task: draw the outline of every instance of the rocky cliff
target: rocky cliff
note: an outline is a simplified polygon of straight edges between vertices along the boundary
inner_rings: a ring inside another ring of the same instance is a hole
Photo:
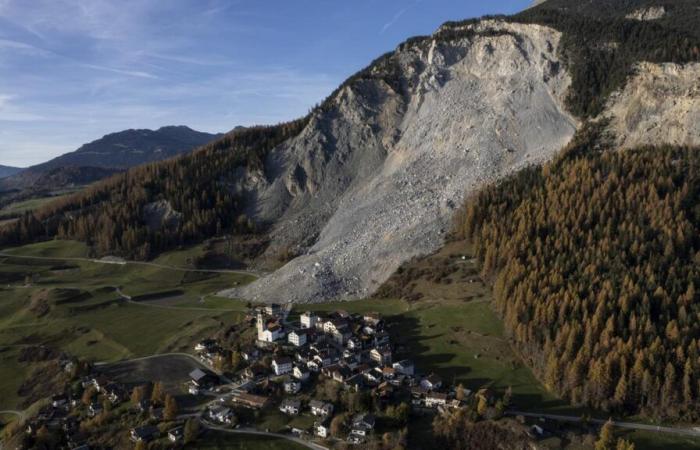
[[[330,101],[328,106],[317,111],[301,134],[270,152],[266,165],[268,173],[247,173],[239,187],[249,193],[250,213],[257,221],[273,222],[271,253],[288,247],[301,255],[275,272],[242,289],[230,291],[226,294],[261,301],[305,302],[362,297],[372,292],[406,259],[435,250],[442,244],[455,208],[468,193],[523,166],[548,159],[568,142],[577,129],[577,121],[566,112],[562,102],[571,81],[558,58],[559,33],[546,27],[485,21],[450,30],[441,29],[432,37],[403,45],[393,55],[399,77],[396,83],[365,79],[345,85]]]

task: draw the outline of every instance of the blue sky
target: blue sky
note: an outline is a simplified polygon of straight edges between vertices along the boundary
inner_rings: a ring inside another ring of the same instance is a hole
[[[74,149],[105,134],[129,128],[157,128],[164,125],[187,125],[202,131],[219,132],[241,125],[274,123],[301,116],[333,90],[344,79],[408,37],[432,32],[443,22],[494,13],[512,13],[526,8],[530,0],[278,0],[0,0],[0,164],[22,166],[38,163]]]

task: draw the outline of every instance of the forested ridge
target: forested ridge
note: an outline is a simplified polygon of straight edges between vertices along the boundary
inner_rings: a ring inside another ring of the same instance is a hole
[[[286,124],[234,132],[190,155],[139,167],[97,184],[85,191],[57,201],[0,228],[0,245],[15,245],[54,237],[78,239],[89,243],[96,255],[119,254],[127,257],[148,258],[161,251],[224,233],[246,232],[262,228],[266,224],[255,224],[243,214],[242,200],[231,193],[238,167],[264,168],[264,157],[270,149],[300,132],[312,115],[328,113],[333,107],[336,95],[343,87],[369,80],[384,82],[400,95],[406,93],[412,78],[401,73],[400,52],[415,45],[426,52],[433,40],[444,42],[469,38],[482,33],[512,34],[505,30],[477,31],[464,27],[479,21],[446,22],[434,35],[410,38],[398,47],[398,51],[385,54],[351,77],[306,117]],[[561,47],[562,60],[573,79],[567,101],[570,111],[581,118],[597,116],[602,110],[609,95],[623,86],[639,61],[683,63],[700,60],[700,35],[695,26],[700,20],[700,8],[691,0],[601,0],[583,3],[572,0],[550,0],[544,4],[511,17],[499,17],[495,19],[549,26],[563,32]],[[149,226],[143,210],[148,204],[167,201],[177,217],[160,227]],[[632,9],[656,4],[664,4],[669,13],[659,21],[641,21],[626,19],[625,15]]]
[[[53,202],[31,213],[27,213],[17,221],[0,229],[0,245],[10,245],[54,237],[80,240],[89,243],[97,255],[114,254],[145,259],[160,251],[226,232],[249,232],[254,225],[242,212],[242,200],[231,193],[230,184],[236,168],[243,167],[252,170],[263,168],[263,159],[270,149],[299,132],[308,121],[304,119],[269,127],[255,127],[235,132],[190,154],[162,162],[140,166],[96,184],[82,192]],[[146,205],[165,200],[180,216],[168,226],[150,227],[143,218]]]
[[[598,136],[596,132],[582,133],[561,159],[545,166],[527,169],[469,199],[456,221],[455,237],[473,241],[483,268],[483,276],[493,281],[495,304],[516,347],[547,386],[577,404],[628,414],[638,413],[673,418],[697,419],[699,414],[700,378],[700,303],[696,289],[700,282],[700,148],[652,147],[621,152],[592,149]]]

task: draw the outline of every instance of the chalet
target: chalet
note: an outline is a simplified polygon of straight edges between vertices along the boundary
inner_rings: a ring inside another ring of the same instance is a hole
[[[319,320],[319,317],[315,314],[308,311],[300,315],[300,323],[302,329],[310,329],[315,328],[316,324]]]
[[[283,383],[284,387],[284,391],[289,394],[296,394],[300,391],[302,386],[300,381],[296,380],[290,379],[288,380],[287,380]]]
[[[324,420],[314,423],[314,434],[321,438],[325,438],[329,437],[330,433],[330,418],[326,417]]]
[[[272,324],[265,329],[262,334],[263,338],[261,340],[265,342],[271,343],[281,339],[284,337],[284,332],[282,328],[279,324]]]
[[[376,421],[375,417],[371,414],[360,414],[354,418],[350,434],[364,437],[371,433],[375,426]]]
[[[306,380],[310,377],[310,373],[308,369],[304,367],[298,365],[293,367],[292,376],[297,379],[301,381],[305,381]]]
[[[336,318],[338,319],[331,319],[325,322],[323,326],[323,331],[328,334],[333,334],[339,329],[343,327],[347,327],[348,325],[347,320]]]
[[[439,389],[442,387],[442,379],[437,375],[433,373],[428,376],[424,378],[420,381],[420,386],[424,389],[428,391]]]
[[[283,356],[281,357],[275,357],[272,362],[272,367],[275,375],[282,375],[291,372],[293,367],[293,363],[290,357]]]
[[[283,413],[289,415],[299,415],[301,408],[301,402],[298,400],[286,399],[282,401],[279,410]]]
[[[313,361],[315,361],[319,367],[324,367],[329,366],[333,363],[333,359],[331,356],[329,351],[323,351],[313,357]]]
[[[382,365],[391,364],[392,357],[392,353],[390,348],[386,347],[380,348],[375,348],[370,351],[370,359],[378,364]]]
[[[219,382],[219,377],[213,372],[207,369],[202,369],[198,368],[190,372],[189,376],[193,384],[200,388],[208,388],[218,384]]]
[[[157,427],[149,425],[131,429],[130,437],[133,442],[149,442],[159,437],[159,431]]]
[[[308,336],[308,332],[304,330],[294,330],[288,334],[288,342],[296,347],[300,347],[306,345]]]
[[[312,415],[317,416],[330,416],[333,412],[334,408],[333,404],[316,400],[310,400],[309,405]]]
[[[168,431],[168,439],[169,441],[174,443],[182,441],[184,436],[184,432],[183,427],[177,427]]]
[[[409,360],[405,359],[398,362],[393,363],[392,367],[394,368],[397,373],[400,373],[405,375],[412,376],[415,374],[415,367],[413,362]]]
[[[216,406],[216,405],[209,408],[208,414],[209,418],[221,424],[232,424],[234,417],[234,413],[228,408],[221,406]]]
[[[425,406],[429,408],[434,408],[440,406],[444,406],[447,404],[448,398],[447,394],[434,392],[429,392],[425,397]]]
[[[264,408],[270,400],[266,397],[245,393],[239,393],[234,395],[231,400],[235,404],[254,409],[259,409]]]

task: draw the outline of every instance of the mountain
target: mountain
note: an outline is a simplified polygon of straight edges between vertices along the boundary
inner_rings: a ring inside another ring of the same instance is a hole
[[[185,126],[167,126],[154,131],[145,129],[132,129],[110,134],[84,145],[72,152],[62,155],[47,162],[30,167],[7,179],[0,185],[6,189],[23,189],[37,186],[37,182],[52,180],[57,181],[63,180],[62,184],[51,185],[44,183],[39,184],[41,189],[58,189],[70,184],[90,183],[121,170],[141,164],[167,159],[189,151],[221,137],[221,134],[212,134],[195,131]],[[57,174],[62,170],[67,171],[62,175]],[[75,171],[78,167],[87,169]],[[45,177],[50,172],[53,176]]]
[[[627,1],[608,16],[593,17],[593,6],[581,10],[580,2],[550,0],[515,16],[446,23],[430,36],[411,38],[345,82],[308,116],[286,124],[238,130],[190,154],[158,164],[139,167],[91,187],[88,191],[53,203],[1,230],[0,243],[18,243],[48,235],[85,240],[100,254],[118,253],[128,257],[147,258],[175,246],[199,242],[214,235],[255,233],[268,243],[254,263],[268,267],[284,266],[252,284],[226,293],[231,296],[263,301],[300,302],[361,298],[372,293],[406,260],[438,249],[450,232],[454,216],[465,198],[528,166],[552,160],[588,123],[603,123],[607,135],[624,147],[665,143],[700,144],[697,80],[700,41],[682,27],[689,18],[676,16],[671,7],[663,20],[641,20],[626,17],[638,9],[655,6],[649,1]],[[700,12],[689,10],[685,13],[699,19]]]
[[[22,170],[21,168],[6,166],[0,165],[0,178],[4,178],[15,174],[21,171]]]

